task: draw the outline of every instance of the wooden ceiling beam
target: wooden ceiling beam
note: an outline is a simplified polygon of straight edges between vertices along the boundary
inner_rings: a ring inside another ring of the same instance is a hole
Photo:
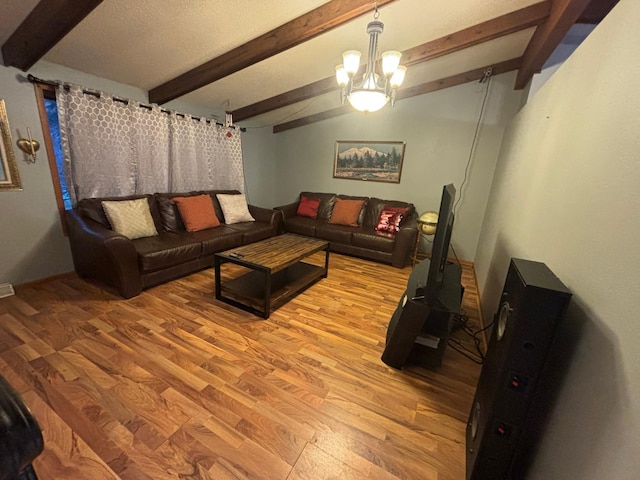
[[[506,35],[541,24],[548,18],[551,6],[549,0],[538,3],[481,23],[404,51],[402,64],[408,66],[429,60],[461,50]],[[339,89],[333,76],[238,109],[232,112],[234,121],[239,121],[259,115]]]
[[[513,33],[542,24],[550,15],[551,1],[544,1],[492,19],[405,51],[403,55],[402,64],[408,66],[446,55]]]
[[[578,19],[576,23],[594,24],[598,24],[612,9],[618,2],[620,0],[591,0],[590,4],[587,7]]]
[[[13,66],[25,72],[30,68],[104,0],[41,0],[34,8],[2,47],[2,53],[5,66]]]
[[[177,98],[298,45],[348,22],[357,17],[373,11],[373,3],[369,0],[332,0],[317,8],[197,67],[149,91],[149,102],[162,104]],[[381,7],[397,0],[377,0],[377,6]]]
[[[569,30],[573,26],[589,4],[591,0],[552,0],[549,18],[537,28],[523,55],[523,64],[517,75],[515,89],[524,89],[535,73],[540,72],[543,65],[563,39]]]
[[[522,57],[512,59],[502,62],[440,79],[411,87],[398,91],[396,101],[400,101],[409,98],[474,81],[478,81],[482,79],[490,67],[492,76],[520,69],[522,61]],[[273,133],[278,133],[349,113],[358,113],[348,105],[336,108],[273,126]]]

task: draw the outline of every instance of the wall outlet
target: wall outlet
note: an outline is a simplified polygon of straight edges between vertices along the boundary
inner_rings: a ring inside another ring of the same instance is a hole
[[[15,293],[13,286],[9,283],[4,283],[0,284],[0,298],[2,298],[14,295]]]

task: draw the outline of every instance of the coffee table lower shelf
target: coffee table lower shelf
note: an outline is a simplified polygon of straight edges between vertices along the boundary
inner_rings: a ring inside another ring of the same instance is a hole
[[[267,271],[253,270],[239,277],[222,283],[218,299],[237,307],[268,318],[270,314],[271,309],[276,308],[320,279],[326,276],[327,272],[325,268],[303,262],[300,262],[270,275]],[[269,280],[270,276],[270,287],[265,285]],[[270,290],[269,299],[266,296]]]

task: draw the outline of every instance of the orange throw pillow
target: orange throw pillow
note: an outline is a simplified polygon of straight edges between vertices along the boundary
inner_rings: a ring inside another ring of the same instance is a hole
[[[201,195],[186,197],[175,197],[170,201],[177,205],[179,212],[187,231],[192,232],[198,231],[219,226],[220,222],[215,213],[211,197],[206,194]]]
[[[361,210],[364,204],[364,200],[350,200],[337,198],[329,221],[330,224],[335,224],[351,226],[358,226],[358,218]]]

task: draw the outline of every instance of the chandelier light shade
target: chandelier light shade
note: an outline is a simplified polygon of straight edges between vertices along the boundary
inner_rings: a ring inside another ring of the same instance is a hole
[[[384,24],[378,20],[379,13],[376,7],[374,14],[374,20],[368,24],[367,29],[369,36],[369,46],[366,69],[364,75],[358,76],[361,54],[358,50],[348,50],[343,53],[343,63],[336,67],[336,80],[341,89],[341,101],[343,105],[347,99],[356,110],[364,112],[373,112],[382,109],[389,101],[393,107],[397,90],[403,83],[406,71],[406,67],[400,65],[401,51],[388,51],[378,56],[378,38],[384,29]],[[377,71],[381,67],[381,74]]]

